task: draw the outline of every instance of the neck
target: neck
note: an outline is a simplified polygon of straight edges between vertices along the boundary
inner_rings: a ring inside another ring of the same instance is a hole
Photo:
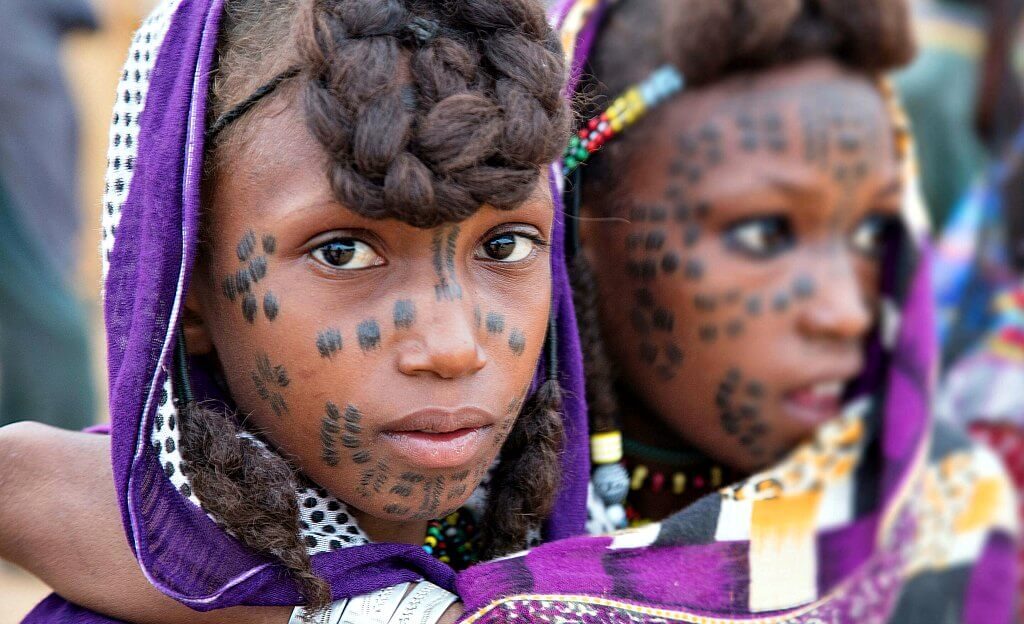
[[[637,397],[627,390],[620,388],[618,393],[622,415],[622,429],[625,437],[643,444],[669,450],[702,455],[670,427],[655,415],[654,411],[649,408]]]
[[[383,519],[353,508],[351,512],[358,522],[360,527],[373,542],[383,542],[422,545],[425,537],[428,522],[424,520],[407,520],[399,521]]]
[[[629,504],[641,518],[657,521],[669,516],[714,490],[712,475],[717,471],[722,485],[740,479],[742,474],[710,459],[691,445],[662,420],[635,395],[620,389],[619,398],[623,416],[622,429],[627,441],[626,462],[634,478],[640,465],[650,474],[639,489],[631,490],[628,499]],[[678,474],[684,475],[686,485],[681,495],[674,491],[674,482]],[[660,482],[660,488],[653,487],[655,474]],[[630,446],[639,447],[632,454]]]

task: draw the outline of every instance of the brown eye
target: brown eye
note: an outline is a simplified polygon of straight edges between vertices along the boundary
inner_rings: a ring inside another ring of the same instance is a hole
[[[856,226],[851,235],[851,246],[858,252],[869,257],[876,258],[881,256],[886,242],[898,226],[898,219],[890,215],[877,215],[870,215],[864,219]]]
[[[768,216],[742,220],[728,227],[725,232],[725,238],[728,245],[743,254],[756,259],[770,259],[792,248],[795,244],[796,240],[790,220],[786,217],[780,216]]]
[[[481,257],[495,261],[508,263],[521,261],[529,257],[535,246],[535,242],[527,236],[513,233],[503,233],[492,238],[483,243],[477,253],[477,257]]]
[[[365,242],[352,238],[337,238],[320,245],[311,251],[311,255],[320,263],[334,269],[353,270],[366,268],[383,264],[383,259]]]

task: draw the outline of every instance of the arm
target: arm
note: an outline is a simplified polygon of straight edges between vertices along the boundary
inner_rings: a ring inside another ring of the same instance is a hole
[[[36,575],[66,599],[97,612],[140,624],[286,624],[292,609],[285,607],[241,607],[199,614],[158,591],[145,578],[125,539],[116,501],[109,455],[109,438],[99,435],[74,433],[34,423],[18,423],[0,429],[0,555]]]
[[[24,422],[0,428],[0,558],[14,562],[42,579],[65,599],[105,615],[140,624],[286,624],[292,611],[291,607],[238,607],[203,613],[197,612],[160,593],[145,579],[125,539],[117,505],[109,460],[110,442],[107,436],[71,432],[35,423]],[[437,624],[454,624],[463,611],[458,602],[447,610]]]

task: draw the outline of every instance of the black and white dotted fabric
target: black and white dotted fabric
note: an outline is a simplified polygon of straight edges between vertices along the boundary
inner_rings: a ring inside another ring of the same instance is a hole
[[[300,514],[300,533],[310,555],[370,543],[369,539],[360,528],[344,503],[332,496],[324,489],[300,485],[296,493]],[[157,409],[150,438],[152,447],[157,454],[165,475],[179,492],[198,507],[202,506],[182,468],[182,456],[180,450],[179,412],[174,397],[174,391],[170,375],[164,369],[162,375],[164,379],[157,402]],[[258,439],[248,434],[242,434],[265,448],[267,453],[273,452]],[[216,517],[210,515],[211,519],[221,524]]]
[[[355,519],[349,512],[345,504],[335,498],[322,488],[307,487],[298,489],[301,534],[310,555],[337,550],[342,548],[367,544],[370,540],[359,527]]]
[[[157,411],[154,421],[151,438],[151,445],[158,453],[164,473],[178,491],[196,505],[201,506],[200,502],[193,492],[190,484],[182,469],[182,458],[179,446],[180,436],[178,421],[178,410],[173,399],[173,389],[170,376],[165,369],[162,374],[164,378],[157,402]]]
[[[109,136],[107,169],[105,179],[101,224],[102,229],[101,248],[102,269],[105,280],[109,267],[109,263],[122,210],[128,195],[138,151],[139,119],[145,106],[150,77],[162,43],[181,0],[164,0],[157,5],[134,35],[127,60],[120,77]]]

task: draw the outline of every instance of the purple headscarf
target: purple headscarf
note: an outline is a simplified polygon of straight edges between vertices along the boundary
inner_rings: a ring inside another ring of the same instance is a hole
[[[296,586],[277,564],[249,550],[217,526],[170,477],[175,467],[164,466],[150,439],[154,426],[174,429],[173,406],[169,423],[162,415],[167,406],[167,370],[171,368],[178,321],[196,254],[208,85],[224,0],[163,0],[136,34],[119,88],[112,127],[104,213],[103,242],[113,469],[118,499],[128,541],[149,581],[162,592],[197,610],[209,610],[237,605],[295,605],[303,602]],[[545,539],[564,538],[584,532],[589,463],[580,347],[561,243],[563,226],[559,212],[554,227],[552,314],[557,315],[559,378],[565,393],[563,415],[567,442],[562,459],[562,487],[542,533]],[[331,583],[335,599],[364,593],[422,577],[451,590],[456,573],[413,544],[365,544],[312,556],[313,571]],[[29,616],[26,622],[107,621],[52,596]],[[193,364],[191,375],[196,388],[209,387],[208,374]],[[537,380],[545,377],[544,365],[538,365]]]

